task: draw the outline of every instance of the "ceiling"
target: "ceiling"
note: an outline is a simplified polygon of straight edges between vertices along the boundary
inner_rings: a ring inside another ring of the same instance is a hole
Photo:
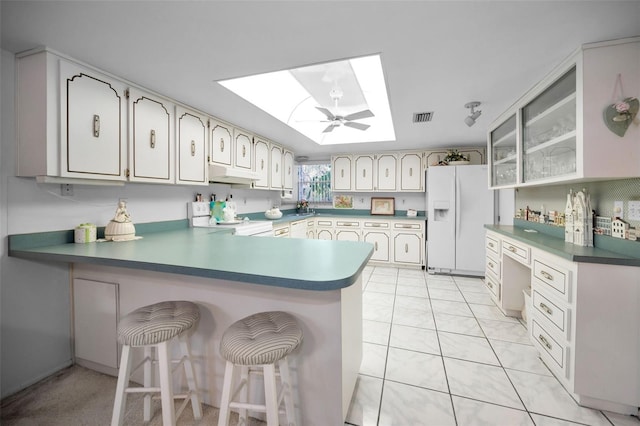
[[[368,152],[484,145],[488,125],[580,44],[640,35],[640,0],[632,1],[335,1],[46,1],[0,1],[2,49],[17,52],[44,45],[280,143],[312,159],[328,158],[332,152]],[[214,81],[376,53],[381,53],[397,141],[320,146],[220,86]],[[463,105],[470,101],[480,101],[482,114],[473,128],[463,122],[469,111]],[[434,111],[432,122],[413,124],[412,113]]]

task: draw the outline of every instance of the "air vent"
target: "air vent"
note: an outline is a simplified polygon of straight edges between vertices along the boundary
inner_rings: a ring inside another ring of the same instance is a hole
[[[413,122],[416,123],[430,122],[432,120],[434,112],[422,112],[420,113],[414,113],[413,116]]]

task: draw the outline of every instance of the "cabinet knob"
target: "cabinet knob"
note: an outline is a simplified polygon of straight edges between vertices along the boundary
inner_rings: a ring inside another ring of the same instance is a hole
[[[150,134],[150,146],[152,149],[155,148],[156,142],[156,133],[154,129],[151,129]]]

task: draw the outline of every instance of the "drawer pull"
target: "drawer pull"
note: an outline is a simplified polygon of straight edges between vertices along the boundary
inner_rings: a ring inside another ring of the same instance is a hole
[[[375,251],[378,251],[378,244],[376,241],[374,245],[375,245]]]
[[[151,129],[150,134],[150,146],[152,149],[155,148],[156,142],[156,133],[154,129]]]
[[[220,151],[223,152],[224,152],[224,140],[222,137],[220,140]]]
[[[99,137],[100,135],[100,116],[98,115],[94,115],[93,118],[93,136],[95,137]]]
[[[366,178],[366,169],[363,169],[363,178]]]
[[[385,169],[385,177],[389,177],[389,169],[387,169],[389,168]]]
[[[489,262],[488,265],[490,268],[494,268],[494,264],[491,262]]]
[[[408,253],[408,244],[405,244],[405,253]]]
[[[196,154],[196,144],[194,140],[192,140],[191,143],[191,156],[195,156]]]
[[[552,315],[553,313],[552,309],[551,309],[545,304],[541,302],[539,305],[541,309],[543,309],[547,314]]]
[[[412,177],[413,175],[412,168],[409,168],[409,176]]]
[[[371,225],[374,227],[379,227],[382,225],[378,223],[375,223]]]
[[[341,177],[344,178],[344,169],[341,169],[340,173],[341,171]]]
[[[510,247],[509,245],[508,250],[514,253],[516,253],[517,249],[515,247],[511,246]]]
[[[541,270],[540,273],[542,276],[548,280],[553,281],[553,276],[547,272],[543,270]]]
[[[548,348],[550,351],[552,348],[552,346],[546,338],[541,334],[538,337],[538,338],[542,344]]]
[[[242,157],[244,158],[246,155],[246,147],[244,144],[242,147]]]
[[[261,170],[264,170],[264,159],[261,159]]]

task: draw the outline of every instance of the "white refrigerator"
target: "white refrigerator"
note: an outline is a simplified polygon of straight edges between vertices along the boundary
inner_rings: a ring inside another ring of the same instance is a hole
[[[428,213],[427,230],[427,264],[429,273],[446,273],[483,276],[485,269],[485,224],[494,224],[495,199],[493,191],[488,189],[488,165],[464,165],[462,166],[441,166],[427,168],[427,209]]]

